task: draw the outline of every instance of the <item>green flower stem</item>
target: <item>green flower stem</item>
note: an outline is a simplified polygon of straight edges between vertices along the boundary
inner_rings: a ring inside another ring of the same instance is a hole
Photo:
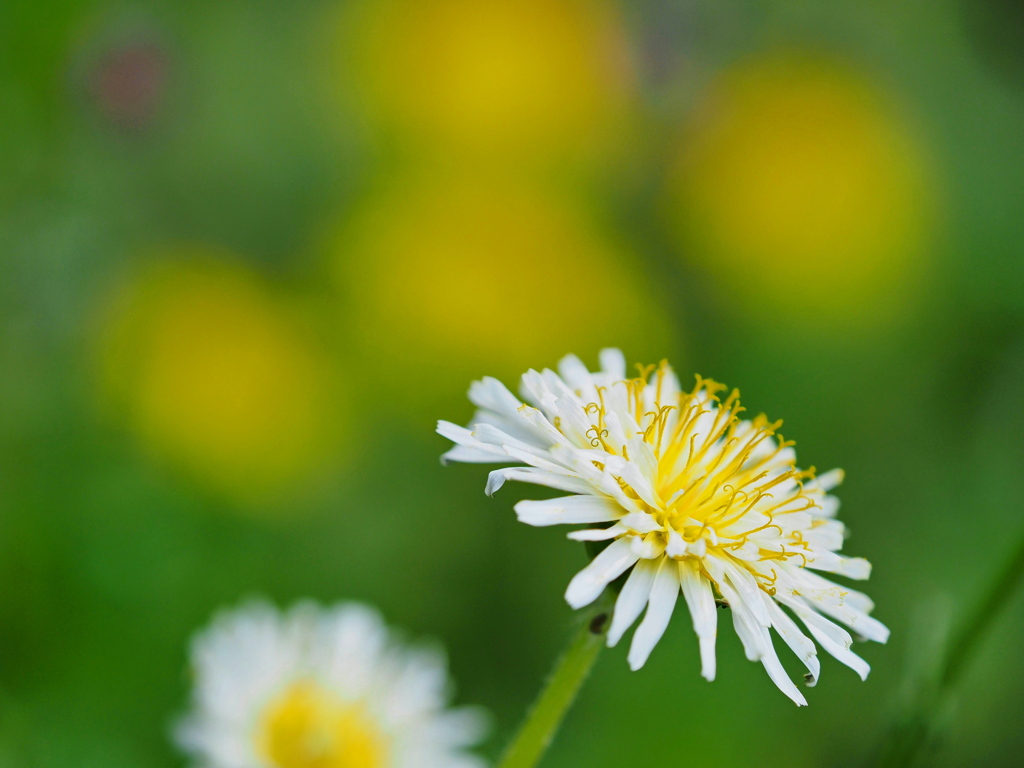
[[[534,768],[543,757],[605,644],[609,605],[604,596],[586,616],[553,670],[519,730],[507,749],[498,768]]]
[[[946,657],[947,661],[940,682],[940,689],[952,689],[959,681],[965,668],[976,652],[978,645],[1010,600],[1024,573],[1024,536],[1022,536],[1012,554],[982,600],[978,603],[969,618],[960,626],[960,630],[950,646]]]
[[[915,765],[932,732],[934,720],[957,685],[976,653],[980,644],[1004,609],[1024,576],[1024,536],[1022,536],[1013,552],[987,590],[953,635],[938,672],[934,689],[918,711],[891,732],[876,765],[898,767]]]

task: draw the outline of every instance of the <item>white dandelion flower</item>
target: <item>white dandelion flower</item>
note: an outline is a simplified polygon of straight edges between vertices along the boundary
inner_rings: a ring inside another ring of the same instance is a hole
[[[847,531],[835,517],[840,501],[827,493],[843,479],[840,469],[821,475],[796,468],[793,446],[776,434],[781,422],[742,419],[738,391],[723,397],[725,386],[699,377],[695,389],[685,392],[667,362],[644,370],[638,378],[627,378],[624,356],[618,349],[601,351],[601,370],[592,374],[576,356],[564,357],[556,372],[530,370],[522,377],[520,390],[524,403],[493,377],[472,383],[468,397],[479,409],[468,429],[441,420],[437,432],[457,444],[443,457],[447,461],[525,464],[491,471],[485,490],[490,496],[509,479],[542,485],[572,494],[544,501],[521,501],[514,507],[520,521],[532,525],[583,524],[591,527],[568,534],[572,540],[609,543],[570,583],[564,596],[573,609],[593,603],[608,584],[629,572],[616,601],[607,643],[613,646],[647,609],[631,641],[628,660],[634,670],[642,666],[665,631],[681,592],[699,639],[702,675],[713,681],[716,667],[717,604],[727,604],[748,659],[761,662],[776,685],[799,706],[807,703],[786,673],[773,647],[773,629],[806,666],[809,686],[820,678],[816,646],[792,617],[829,653],[866,679],[870,666],[851,650],[852,635],[885,643],[890,631],[869,614],[874,605],[865,594],[831,582],[818,571],[865,580],[871,569],[867,560],[838,555]]]
[[[211,624],[193,639],[191,653],[194,682],[191,710],[175,730],[175,741],[202,768],[482,768],[483,763],[465,750],[481,738],[485,722],[481,712],[474,709],[448,709],[449,682],[445,657],[438,648],[400,646],[376,611],[360,604],[343,604],[323,609],[312,603],[301,603],[283,613],[263,601],[219,613]]]

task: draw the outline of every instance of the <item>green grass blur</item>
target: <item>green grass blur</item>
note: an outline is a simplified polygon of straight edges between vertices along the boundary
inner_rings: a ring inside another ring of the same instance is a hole
[[[278,601],[359,599],[377,604],[390,622],[446,643],[461,701],[491,708],[497,727],[483,751],[496,756],[556,655],[574,619],[560,595],[586,555],[560,532],[516,524],[511,504],[535,490],[509,487],[486,499],[482,467],[440,467],[435,419],[468,420],[467,383],[486,373],[507,380],[573,351],[594,364],[599,347],[619,344],[636,363],[669,358],[684,377],[697,372],[742,388],[747,408],[784,420],[803,464],[846,469],[842,517],[853,533],[847,549],[875,564],[867,589],[893,633],[890,645],[859,648],[874,668],[866,684],[828,658],[807,709],[793,708],[723,630],[716,683],[703,682],[688,619],[680,612],[644,670],[629,673],[622,647],[605,654],[544,765],[862,766],[906,700],[908,681],[949,614],[959,618],[1024,530],[1024,14],[1008,0],[843,3],[790,0],[495,1],[97,2],[0,2],[0,767],[182,766],[167,733],[187,697],[186,641],[217,607],[259,593]],[[1024,703],[1024,596],[1017,594],[981,649],[948,715],[932,765],[1020,765]]]

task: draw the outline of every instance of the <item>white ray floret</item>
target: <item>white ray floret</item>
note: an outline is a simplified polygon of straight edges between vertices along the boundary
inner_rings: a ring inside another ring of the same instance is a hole
[[[375,610],[359,604],[343,604],[324,609],[312,603],[301,603],[283,613],[265,602],[252,602],[237,609],[223,611],[193,640],[191,654],[194,682],[191,710],[174,731],[177,744],[202,768],[482,768],[484,763],[467,751],[483,734],[484,718],[478,710],[448,708],[450,689],[444,653],[434,647],[407,648],[398,643]]]
[[[835,517],[840,502],[828,493],[844,479],[841,469],[821,474],[797,468],[794,446],[777,435],[780,424],[762,416],[744,420],[738,392],[698,376],[695,388],[685,391],[668,363],[643,369],[636,378],[626,378],[626,362],[620,350],[607,349],[600,353],[601,370],[591,373],[576,356],[566,356],[555,371],[528,371],[521,379],[518,398],[493,377],[472,383],[468,396],[478,410],[467,428],[441,420],[437,431],[456,445],[442,457],[446,461],[511,464],[490,473],[485,491],[490,496],[510,480],[541,485],[569,494],[544,501],[521,501],[514,506],[519,520],[535,527],[568,524],[589,526],[568,535],[578,541],[607,542],[601,552],[569,582],[565,597],[574,609],[591,604],[610,583],[627,574],[615,605],[607,642],[614,646],[643,614],[631,642],[627,661],[634,670],[643,665],[665,631],[681,592],[699,639],[702,676],[713,681],[719,604],[727,605],[748,659],[761,662],[776,685],[799,706],[807,702],[784,670],[773,646],[772,629],[807,668],[806,681],[812,686],[821,675],[815,645],[793,618],[797,618],[823,649],[865,678],[869,665],[851,651],[852,636],[840,623],[866,639],[886,643],[889,630],[869,614],[874,607],[866,595],[821,577],[818,571],[855,579],[869,578],[870,563],[838,554],[847,532]]]

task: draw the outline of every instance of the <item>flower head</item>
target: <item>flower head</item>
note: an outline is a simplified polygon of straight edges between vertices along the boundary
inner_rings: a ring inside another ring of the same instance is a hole
[[[472,383],[468,397],[479,408],[469,429],[441,421],[437,431],[457,444],[443,458],[452,461],[526,464],[491,471],[486,490],[490,496],[509,479],[547,486],[572,494],[544,501],[520,501],[515,508],[518,518],[529,525],[582,524],[592,526],[568,534],[572,540],[610,543],[569,583],[565,599],[576,609],[595,601],[607,585],[629,571],[616,602],[607,643],[614,646],[647,608],[632,640],[628,658],[633,670],[642,666],[665,631],[681,591],[699,639],[703,677],[715,679],[716,602],[727,604],[748,659],[762,662],[774,683],[800,706],[807,702],[782,668],[769,631],[773,628],[806,666],[808,685],[820,677],[816,648],[785,609],[790,611],[825,650],[865,678],[870,667],[850,650],[852,636],[835,619],[862,637],[885,643],[888,629],[868,614],[874,606],[866,595],[831,582],[818,571],[866,580],[871,569],[867,560],[838,555],[846,532],[835,516],[840,502],[828,492],[843,479],[840,469],[821,475],[797,468],[793,444],[778,436],[779,423],[762,416],[743,420],[738,391],[699,376],[693,390],[684,391],[668,363],[642,369],[638,378],[628,378],[622,352],[608,348],[601,353],[601,371],[591,373],[576,356],[566,356],[555,371],[528,371],[521,379],[522,402],[495,378]]]
[[[396,644],[376,610],[357,604],[342,604],[325,610],[305,602],[282,614],[266,603],[254,603],[221,614],[193,640],[192,657],[195,679],[192,710],[176,731],[176,740],[200,765],[215,768],[479,768],[483,764],[463,750],[481,736],[481,716],[473,710],[447,710],[448,680],[444,656],[436,649],[409,649]]]

